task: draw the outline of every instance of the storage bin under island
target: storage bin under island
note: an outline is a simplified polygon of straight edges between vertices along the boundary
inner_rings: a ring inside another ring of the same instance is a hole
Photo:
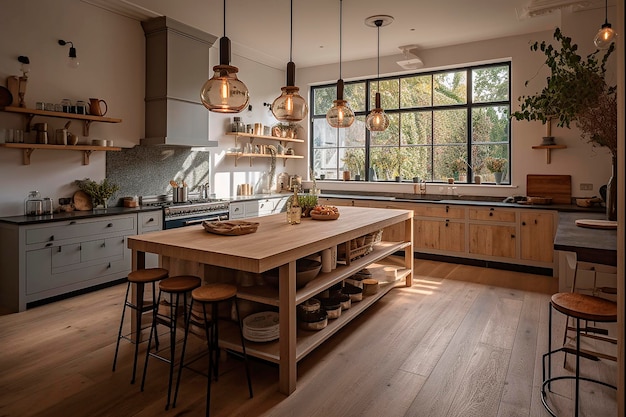
[[[399,283],[411,287],[413,266],[413,214],[411,210],[341,207],[339,220],[319,221],[304,217],[300,225],[289,225],[282,213],[254,219],[259,225],[257,232],[239,236],[223,236],[207,233],[201,225],[150,233],[128,238],[128,246],[132,251],[132,270],[144,267],[146,252],[160,255],[162,266],[178,268],[182,265],[189,265],[193,270],[170,270],[170,274],[193,273],[202,276],[206,282],[212,282],[211,267],[218,267],[259,274],[274,268],[279,269],[278,288],[267,285],[239,287],[238,298],[278,307],[280,337],[278,341],[260,343],[246,342],[246,354],[277,363],[279,367],[279,390],[288,395],[296,389],[297,362]],[[377,293],[367,296],[319,332],[297,331],[296,306],[371,265],[375,278],[380,278],[381,284]],[[296,288],[296,260],[400,223],[404,223],[404,237],[398,241],[386,241],[384,234],[381,242],[376,243],[371,253],[341,265],[329,272],[323,272],[302,288]],[[220,346],[232,350],[241,350],[237,330],[220,329]],[[388,278],[389,272],[382,266],[388,263],[397,271],[392,279]],[[403,258],[385,259],[398,252],[403,252]]]

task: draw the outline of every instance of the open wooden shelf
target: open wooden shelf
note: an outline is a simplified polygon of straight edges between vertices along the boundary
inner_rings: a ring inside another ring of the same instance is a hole
[[[551,164],[551,151],[554,149],[564,149],[568,147],[565,145],[535,145],[537,146],[532,146],[532,149],[545,149],[547,154],[547,164]]]
[[[54,150],[83,151],[83,165],[89,165],[89,157],[93,151],[121,151],[121,147],[111,147],[87,145],[62,145],[42,144],[20,143],[6,143],[4,144],[0,144],[0,147],[22,149],[23,151],[23,165],[30,165],[30,155],[37,149]]]
[[[39,116],[79,120],[83,122],[83,136],[89,136],[89,127],[92,122],[115,123],[121,123],[122,119],[100,116],[86,115],[62,112],[50,111],[25,108],[21,107],[7,106],[1,110],[8,112],[23,114],[27,117],[25,132],[29,132],[31,122],[34,116]]]
[[[304,143],[304,139],[292,138],[285,138],[281,137],[273,136],[258,135],[240,132],[227,132],[226,135],[233,136],[237,138],[242,137],[251,139],[251,142],[255,138],[285,142]]]

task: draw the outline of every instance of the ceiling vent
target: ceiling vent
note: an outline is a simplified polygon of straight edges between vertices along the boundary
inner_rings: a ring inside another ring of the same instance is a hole
[[[412,70],[424,67],[423,61],[416,55],[419,50],[418,45],[405,45],[398,48],[404,53],[405,59],[403,60],[397,61],[397,64],[406,70]]]

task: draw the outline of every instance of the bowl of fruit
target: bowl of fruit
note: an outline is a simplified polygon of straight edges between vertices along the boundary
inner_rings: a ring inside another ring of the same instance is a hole
[[[310,211],[310,215],[312,219],[317,220],[334,220],[338,219],[340,214],[338,208],[334,206],[324,205],[317,205]]]

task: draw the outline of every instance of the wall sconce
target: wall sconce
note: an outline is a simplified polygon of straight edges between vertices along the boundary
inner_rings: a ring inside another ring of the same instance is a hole
[[[76,69],[79,65],[79,61],[77,59],[76,49],[71,41],[58,40],[58,44],[62,46],[65,46],[66,44],[70,44],[68,59],[67,64],[70,68]]]

